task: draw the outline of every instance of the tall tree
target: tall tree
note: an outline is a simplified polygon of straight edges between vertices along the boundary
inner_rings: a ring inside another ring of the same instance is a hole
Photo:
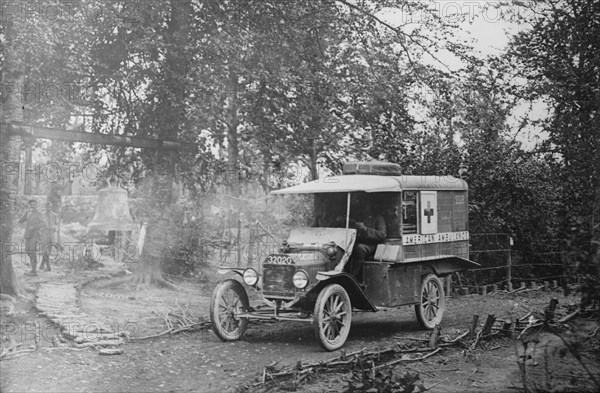
[[[528,81],[526,88],[518,90],[527,98],[544,100],[553,111],[543,126],[550,136],[544,147],[557,165],[561,188],[561,214],[563,243],[577,262],[581,273],[589,279],[584,286],[582,301],[590,300],[592,294],[600,295],[600,287],[597,280],[600,275],[599,241],[600,199],[600,119],[600,1],[596,0],[547,0],[537,4],[528,21],[531,27],[517,35],[511,43],[511,58],[519,71]]]
[[[15,121],[22,121],[23,113],[21,102],[17,95],[18,88],[24,79],[18,69],[14,69],[15,64],[11,62],[4,62],[1,79],[3,90],[0,116],[3,123],[0,130],[0,165],[2,165],[2,175],[0,191],[0,243],[2,247],[0,259],[0,293],[16,296],[19,290],[12,263],[11,254],[17,251],[17,246],[13,242],[13,226],[15,221],[16,199],[18,190],[21,146],[21,137],[7,133],[8,129],[5,123]],[[10,35],[12,28],[8,26],[2,32],[6,35]],[[10,80],[13,90],[9,92],[5,89],[9,84],[4,80]],[[12,45],[4,43],[3,49],[10,49]]]
[[[73,57],[77,49],[76,41],[80,21],[69,21],[69,13],[65,10],[71,6],[56,4],[56,14],[51,17],[36,12],[23,14],[19,5],[2,3],[3,22],[0,28],[0,79],[2,83],[0,145],[0,155],[2,170],[0,193],[0,241],[3,246],[0,258],[0,292],[15,295],[18,291],[10,254],[15,251],[13,239],[13,227],[15,215],[17,190],[22,176],[20,158],[22,138],[9,133],[7,123],[25,121],[34,122],[44,118],[50,123],[64,125],[69,119],[67,108],[70,104],[69,86],[67,82],[73,79],[72,69],[78,67],[79,61]]]
[[[153,134],[164,140],[176,140],[187,123],[185,110],[187,91],[186,87],[189,64],[191,56],[188,43],[193,17],[191,0],[173,0],[169,2],[170,12],[164,37],[164,58],[160,75],[149,88],[150,105],[141,123]],[[175,180],[177,176],[176,167],[177,153],[172,151],[156,151],[150,166],[152,181],[148,213],[149,217],[146,244],[140,257],[141,264],[135,273],[134,280],[140,284],[154,284],[169,285],[162,276],[162,263],[169,244],[169,235],[174,225],[174,212],[177,196]]]

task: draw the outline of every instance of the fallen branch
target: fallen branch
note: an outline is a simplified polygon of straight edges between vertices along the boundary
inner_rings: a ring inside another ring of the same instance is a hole
[[[558,320],[557,323],[563,324],[570,321],[576,317],[580,314],[580,310],[577,310],[572,313]]]
[[[83,344],[77,344],[76,348],[83,348],[96,347],[115,346],[119,346],[124,344],[124,342],[120,340],[104,340],[102,341],[98,341],[82,343]]]
[[[519,335],[516,340],[520,340],[521,338],[527,331],[528,330],[532,328],[541,326],[544,324],[541,322],[537,322],[535,323],[531,323],[527,325]]]
[[[120,349],[108,349],[104,348],[106,349],[100,349],[99,352],[100,355],[119,355],[124,353],[124,350],[119,348]]]
[[[399,350],[394,351],[394,352],[399,353],[413,353],[426,352],[431,351],[431,348],[413,348],[415,349]],[[440,344],[439,346],[441,346]]]
[[[295,387],[311,374],[320,372],[337,371],[346,367],[351,367],[361,364],[366,366],[374,373],[379,369],[392,366],[395,364],[403,362],[415,362],[422,361],[441,351],[441,346],[434,350],[423,348],[417,348],[399,349],[397,345],[391,348],[366,351],[363,349],[347,354],[343,352],[338,356],[321,362],[303,365],[299,362],[291,369],[275,371],[272,366],[265,367],[258,382],[254,384],[255,387],[267,384],[271,381],[279,385],[282,381],[281,378],[293,378]],[[405,357],[389,362],[377,365],[377,362],[383,358],[389,358],[399,354],[426,352],[430,351],[422,356],[411,358]]]
[[[424,360],[428,358],[441,351],[443,349],[441,348],[437,348],[437,349],[425,355],[418,358],[402,359],[398,359],[388,363],[375,367],[375,369],[378,369],[391,366],[395,364],[403,362],[420,361]]]
[[[35,352],[37,350],[33,349],[28,349],[30,350],[25,350],[14,352],[9,353],[3,356],[0,360],[11,360],[29,353]]]
[[[170,328],[162,332],[157,334],[140,337],[130,337],[129,340],[134,341],[139,341],[154,338],[160,337],[167,334],[175,334],[180,332],[193,330],[198,328],[198,326],[206,328],[210,327],[210,322],[204,321],[200,321],[202,322],[197,322],[192,324],[186,325],[176,329],[174,328]]]
[[[154,335],[152,335],[141,337],[133,337],[129,339],[132,341],[138,341],[153,338],[159,337],[172,332],[173,330],[174,329],[169,329],[167,330],[162,332]]]
[[[507,291],[508,294],[512,294],[520,292],[525,292],[531,290],[524,287],[520,287],[516,289],[515,289],[512,291]]]
[[[47,347],[43,349],[46,350],[59,350],[57,349],[65,350],[76,351],[78,352],[87,350],[87,348],[76,348],[68,346],[58,346],[56,347]]]
[[[437,386],[443,382],[444,382],[450,378],[446,378],[442,380],[436,383],[435,383],[428,387],[424,387],[424,389],[420,391],[423,392],[430,390],[436,386]]]
[[[477,334],[475,339],[469,348],[471,351],[475,349],[481,337],[482,331],[481,329]]]
[[[522,322],[529,318],[531,315],[532,317],[532,312],[527,313],[525,316],[524,316],[517,319],[517,323]]]
[[[407,339],[415,341],[425,342],[429,342],[429,339],[425,338],[409,337],[407,337]]]
[[[23,355],[28,353],[35,352],[37,348],[33,345],[31,345],[26,349],[17,351],[15,350],[23,344],[18,344],[8,349],[3,349],[2,353],[0,353],[0,360],[7,360],[15,358]]]
[[[445,343],[444,344],[440,344],[440,346],[444,346],[451,345],[456,343],[463,338],[470,334],[470,331],[467,331],[465,332],[453,339],[449,341],[445,341]]]
[[[0,353],[0,360],[8,358],[12,356],[17,357],[27,353],[33,352],[37,350],[37,346],[31,345],[26,349],[17,351],[19,347],[23,346],[23,343],[19,343],[9,348],[2,348],[2,350]]]

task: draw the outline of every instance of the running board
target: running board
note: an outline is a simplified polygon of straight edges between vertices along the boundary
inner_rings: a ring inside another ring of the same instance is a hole
[[[306,318],[292,317],[287,317],[279,315],[269,314],[242,313],[240,313],[235,315],[236,318],[243,318],[254,319],[269,320],[284,321],[307,322],[313,322],[311,317]]]

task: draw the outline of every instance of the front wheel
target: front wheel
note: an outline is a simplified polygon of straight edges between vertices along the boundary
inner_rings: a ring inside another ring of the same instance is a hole
[[[420,303],[415,305],[415,309],[418,322],[423,328],[432,329],[442,321],[443,315],[445,308],[445,301],[443,285],[440,279],[434,274],[429,274],[423,278],[420,291]]]
[[[236,317],[239,314],[249,309],[249,302],[247,293],[243,286],[236,280],[231,279],[222,282],[217,286],[213,292],[210,305],[210,317],[213,330],[218,337],[223,341],[234,341],[242,338],[246,330],[248,323],[248,319]]]
[[[313,316],[313,326],[316,338],[325,350],[332,351],[337,349],[343,346],[349,334],[352,316],[352,308],[349,297],[345,289],[341,286],[337,284],[332,284],[325,287],[320,293],[315,304]]]

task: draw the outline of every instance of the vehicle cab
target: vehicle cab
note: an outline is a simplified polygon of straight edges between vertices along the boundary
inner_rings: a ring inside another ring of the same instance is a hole
[[[449,176],[413,176],[401,175],[399,165],[379,162],[345,164],[343,175],[325,178],[276,191],[272,194],[314,194],[314,219],[311,227],[293,228],[278,252],[267,256],[260,270],[220,267],[219,273],[234,273],[239,278],[222,281],[215,290],[211,304],[211,318],[215,333],[224,341],[242,338],[249,319],[260,319],[304,321],[313,323],[317,340],[325,350],[335,350],[343,345],[349,333],[353,309],[374,312],[385,308],[414,305],[417,318],[423,327],[431,329],[441,322],[445,306],[444,287],[440,278],[477,265],[469,260],[468,203],[468,189],[465,181]],[[356,220],[367,200],[376,214],[382,217],[385,223],[385,238],[374,247],[374,252],[362,265],[362,273],[358,277],[349,273],[357,240]],[[263,307],[249,305],[247,290],[257,291]]]

